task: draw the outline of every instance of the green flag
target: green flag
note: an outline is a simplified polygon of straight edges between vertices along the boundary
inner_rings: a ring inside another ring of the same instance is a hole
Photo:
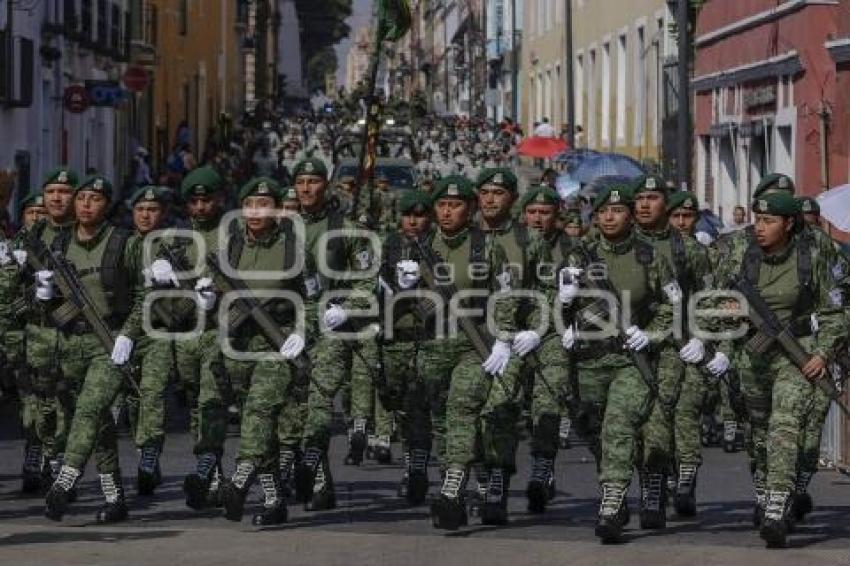
[[[412,20],[410,0],[379,0],[378,15],[379,36],[382,41],[397,41],[404,37],[410,29]]]

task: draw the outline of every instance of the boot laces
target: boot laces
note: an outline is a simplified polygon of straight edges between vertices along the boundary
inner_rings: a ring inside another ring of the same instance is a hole
[[[304,454],[303,461],[302,460],[303,465],[313,473],[317,473],[317,469],[319,468],[322,457],[322,451],[317,448],[307,448]]]
[[[737,433],[737,421],[724,421],[724,438],[727,442],[731,442],[735,440]]]
[[[320,461],[316,467],[316,471],[314,483],[314,492],[320,492],[325,488],[326,482],[325,468],[323,462]]]
[[[602,499],[600,507],[600,515],[608,516],[617,514],[622,506],[625,498],[626,493],[625,489],[617,485],[604,485],[603,490]]]
[[[543,484],[548,484],[552,476],[552,470],[554,466],[554,460],[550,458],[540,457],[535,457],[532,462],[531,481],[534,482],[539,482]]]
[[[66,491],[69,491],[73,489],[76,482],[82,473],[78,470],[69,466],[62,465],[62,466],[56,478],[55,483],[60,486]]]
[[[244,489],[252,478],[256,469],[252,463],[243,461],[238,464],[231,481],[238,489]]]
[[[261,474],[257,477],[260,483],[265,497],[264,506],[269,508],[277,506],[280,500],[277,486],[273,474]]]
[[[295,460],[295,452],[290,450],[282,450],[279,454],[279,468],[282,481],[287,481],[291,476],[293,467]]]
[[[204,453],[197,459],[196,470],[197,475],[204,479],[208,480],[216,466],[217,459],[214,453]]]
[[[366,433],[367,424],[367,420],[362,418],[353,418],[352,430],[353,432]]]
[[[441,495],[451,499],[458,499],[464,484],[466,475],[464,470],[456,468],[449,468],[446,472],[443,484],[441,491]]]
[[[644,494],[644,503],[646,508],[652,510],[656,510],[660,509],[660,505],[664,479],[662,474],[652,473],[647,475],[645,483]]]
[[[30,472],[37,472],[41,469],[42,455],[42,447],[39,445],[31,445],[26,448],[24,462],[24,470]]]
[[[139,469],[147,473],[151,474],[155,473],[158,462],[159,452],[155,447],[143,447],[141,451],[139,465]]]
[[[412,471],[427,472],[427,468],[429,456],[428,451],[419,449],[413,449],[405,456],[409,460],[408,469]]]
[[[102,491],[106,501],[109,504],[117,504],[120,498],[120,489],[113,474],[99,474],[99,477]]]
[[[756,504],[761,507],[764,507],[766,503],[766,491],[763,486],[756,485],[754,489],[755,494]]]
[[[767,502],[765,510],[765,518],[778,521],[784,518],[789,493],[780,491],[768,491],[766,494],[766,498]]]
[[[571,426],[571,419],[568,417],[561,417],[559,427],[559,438],[568,438],[570,434]]]
[[[697,472],[697,466],[690,464],[680,464],[678,471],[678,485],[688,489],[695,483]]]
[[[487,497],[492,500],[501,500],[504,494],[505,488],[505,474],[501,468],[495,468],[490,471],[489,478]]]

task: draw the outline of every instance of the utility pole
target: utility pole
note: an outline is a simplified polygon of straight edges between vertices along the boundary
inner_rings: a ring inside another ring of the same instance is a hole
[[[678,81],[679,85],[678,98],[677,133],[677,179],[679,188],[689,188],[692,180],[691,173],[692,138],[690,92],[690,63],[691,47],[689,23],[689,0],[678,0],[676,17],[678,36]]]
[[[570,149],[575,149],[575,131],[576,127],[575,104],[574,69],[573,58],[573,36],[572,13],[572,0],[565,0],[565,17],[566,39],[566,68],[567,90],[567,110],[568,132],[568,143]]]
[[[519,124],[519,69],[520,61],[518,56],[519,52],[517,38],[518,29],[517,31],[516,0],[511,0],[511,39],[512,61],[512,118],[515,124]]]

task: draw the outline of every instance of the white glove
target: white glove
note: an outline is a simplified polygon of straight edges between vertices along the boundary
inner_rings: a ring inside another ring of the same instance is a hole
[[[493,345],[490,355],[482,364],[483,369],[488,373],[492,375],[502,375],[507,367],[511,354],[511,347],[508,342],[497,340]]]
[[[280,353],[286,360],[290,360],[294,359],[300,355],[304,349],[305,345],[305,340],[302,336],[292,333],[286,340],[280,349]]]
[[[114,346],[111,355],[112,362],[117,366],[121,366],[125,364],[129,361],[133,348],[133,341],[129,338],[123,335],[119,335],[115,340]]]
[[[565,330],[561,340],[562,346],[565,350],[570,351],[574,348],[577,337],[577,333],[574,328],[571,326]]]
[[[644,349],[651,343],[646,333],[636,326],[632,326],[626,330],[626,334],[629,338],[626,342],[626,348],[636,352]]]
[[[582,269],[571,267],[566,267],[561,270],[559,274],[559,289],[558,298],[561,303],[567,305],[573,302],[579,291],[578,279],[584,271]]]
[[[215,306],[216,300],[216,294],[213,288],[213,281],[209,278],[204,277],[198,280],[195,286],[195,290],[197,295],[197,300],[202,309],[206,311],[212,310]]]
[[[28,256],[26,250],[13,250],[12,254],[14,258],[20,267],[22,267],[26,264]]]
[[[695,234],[695,238],[698,242],[704,246],[710,246],[714,241],[710,234],[706,232],[700,231]]]
[[[731,364],[727,356],[723,352],[717,351],[713,358],[706,366],[713,376],[718,378],[728,371]]]
[[[535,349],[540,345],[541,339],[540,335],[533,331],[520,331],[514,338],[512,348],[513,352],[522,358]]]
[[[338,305],[332,304],[325,313],[323,318],[324,324],[329,330],[335,329],[344,324],[348,320],[348,316],[345,310]]]
[[[36,299],[43,301],[50,301],[55,296],[55,287],[53,281],[54,271],[44,270],[36,272]]]
[[[179,288],[179,282],[171,265],[167,260],[161,259],[156,259],[151,265],[149,269],[145,269],[143,273],[145,280],[145,286],[151,287],[153,283],[160,285],[172,285]]]
[[[419,265],[418,262],[411,260],[401,260],[396,265],[396,273],[398,286],[403,290],[408,290],[414,287],[418,284],[420,277]]]
[[[698,364],[705,356],[705,349],[702,341],[696,338],[692,338],[679,352],[680,359],[689,364]]]

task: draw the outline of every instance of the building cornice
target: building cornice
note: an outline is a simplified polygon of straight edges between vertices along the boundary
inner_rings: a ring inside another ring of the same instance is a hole
[[[782,55],[713,73],[695,77],[691,82],[692,88],[698,93],[741,83],[755,81],[771,77],[787,75],[795,75],[804,69],[797,50],[792,50]]]
[[[703,47],[727,37],[734,35],[746,30],[763,25],[810,6],[836,6],[840,3],[836,0],[790,0],[770,9],[739,20],[711,32],[701,35],[694,40],[697,48]]]

